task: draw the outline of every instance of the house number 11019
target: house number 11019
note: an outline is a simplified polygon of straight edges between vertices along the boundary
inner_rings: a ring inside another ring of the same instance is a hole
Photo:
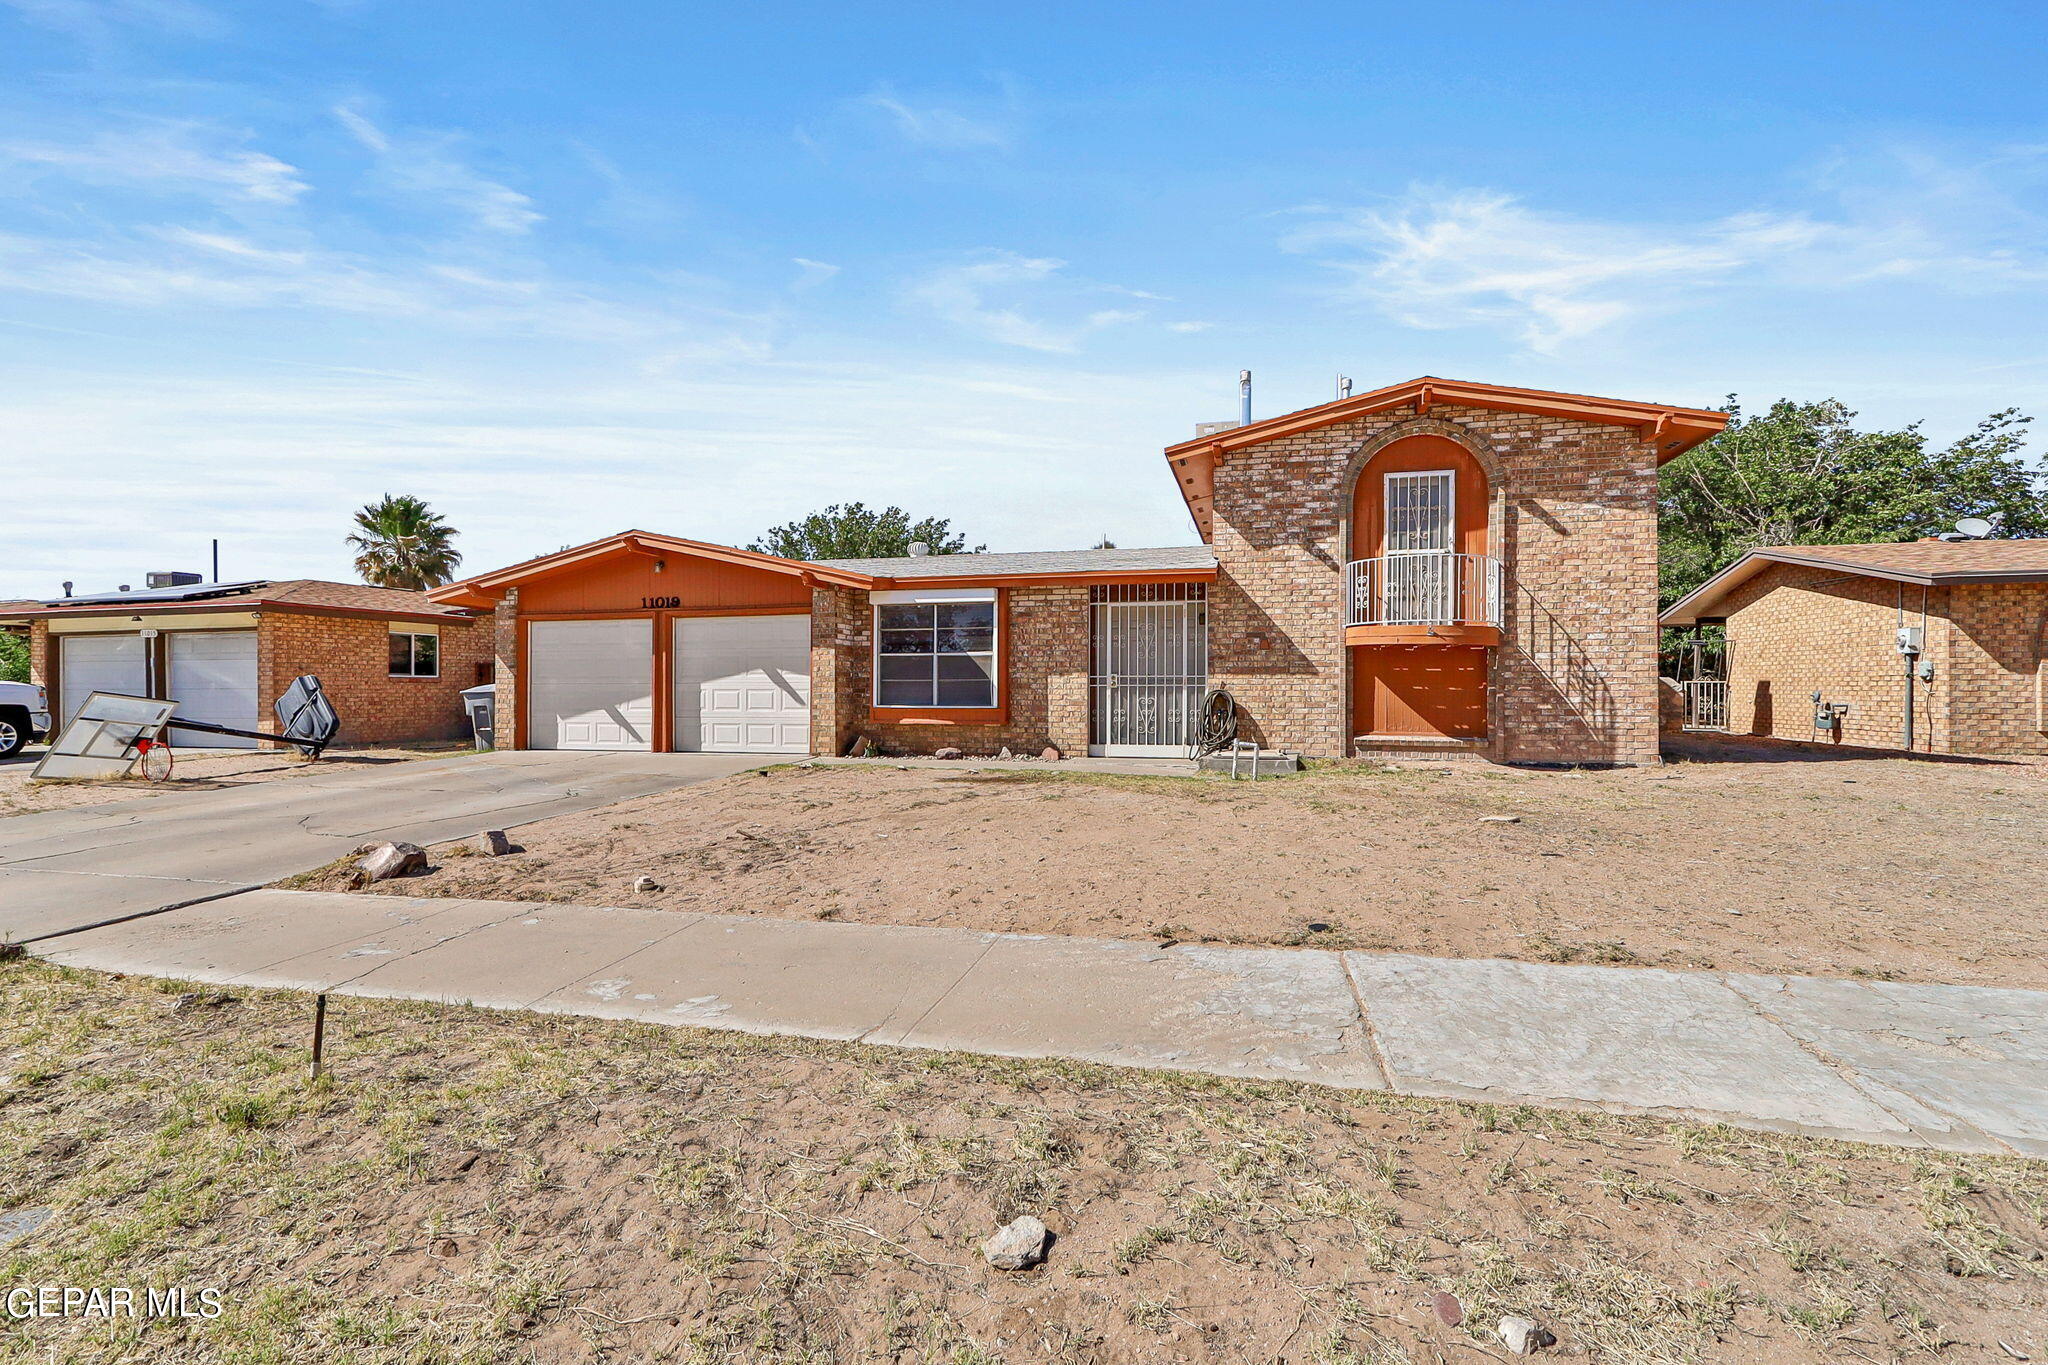
[[[670,609],[679,608],[681,604],[679,596],[651,596],[642,598],[643,608],[658,609]]]

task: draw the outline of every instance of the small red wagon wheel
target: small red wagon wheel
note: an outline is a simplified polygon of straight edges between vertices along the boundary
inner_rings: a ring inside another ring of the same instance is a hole
[[[137,740],[142,774],[151,783],[160,783],[169,779],[173,769],[174,758],[172,748],[166,739],[159,737]]]

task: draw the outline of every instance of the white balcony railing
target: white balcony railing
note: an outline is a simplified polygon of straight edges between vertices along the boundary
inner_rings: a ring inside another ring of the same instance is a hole
[[[1347,624],[1385,626],[1471,625],[1500,627],[1502,620],[1502,566],[1492,556],[1433,552],[1398,554],[1349,562],[1346,577]]]

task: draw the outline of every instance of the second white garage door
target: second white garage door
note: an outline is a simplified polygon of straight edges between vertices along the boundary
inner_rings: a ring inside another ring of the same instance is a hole
[[[527,747],[539,749],[612,750],[650,750],[653,731],[653,673],[652,622],[647,618],[613,620],[537,621],[528,625]]]
[[[168,697],[178,702],[177,717],[249,730],[260,729],[257,689],[257,635],[254,631],[220,632],[185,631],[158,637],[168,643]],[[255,748],[258,740],[172,729],[169,733],[173,746],[213,748]]]
[[[91,693],[97,691],[147,697],[153,695],[148,680],[146,643],[139,633],[124,634],[63,636],[60,651],[61,698],[59,724],[67,723]]]
[[[762,616],[678,618],[675,622],[675,748],[687,751],[808,754],[810,705],[810,617],[802,614]]]

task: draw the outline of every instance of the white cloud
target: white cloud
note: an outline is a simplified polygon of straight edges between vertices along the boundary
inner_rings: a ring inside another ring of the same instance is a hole
[[[1068,321],[1031,316],[1015,305],[997,301],[1050,292],[1053,301],[1071,309],[1076,295],[1101,291],[1099,286],[1077,285],[1058,278],[1066,263],[1055,258],[1023,256],[1009,251],[993,251],[974,261],[937,270],[915,282],[906,293],[910,301],[960,330],[993,342],[1053,353],[1073,352],[1090,333],[1141,319],[1144,314],[1127,310],[1090,310]],[[1047,291],[1042,287],[1056,284],[1063,287]]]
[[[140,185],[211,194],[254,204],[283,205],[293,203],[309,189],[298,168],[265,153],[247,148],[201,145],[226,141],[229,137],[195,124],[165,124],[145,128],[102,132],[83,142],[19,141],[0,145],[0,155],[23,166],[47,168],[79,183],[97,185]]]
[[[805,291],[824,283],[840,273],[841,267],[837,265],[796,256],[792,261],[799,269],[799,274],[789,287],[794,291]]]
[[[1175,333],[1188,334],[1198,333],[1212,329],[1216,325],[1212,322],[1200,320],[1175,321],[1166,324],[1167,330]]]
[[[483,175],[450,154],[454,139],[445,136],[411,137],[390,135],[354,105],[344,104],[334,108],[334,117],[367,149],[378,157],[378,179],[397,196],[450,206],[487,231],[511,235],[524,234],[544,219],[529,196]]]
[[[1747,212],[1696,227],[1667,229],[1578,218],[1533,210],[1511,196],[1487,191],[1418,189],[1392,208],[1332,211],[1325,219],[1296,229],[1283,239],[1285,249],[1314,257],[1346,278],[1349,289],[1407,325],[1428,329],[1480,325],[1508,330],[1533,351],[1547,352],[1656,306],[1673,291],[1725,279],[1738,272],[1815,247],[1838,230],[1803,216]]]
[[[198,34],[218,34],[225,26],[215,13],[185,0],[0,0],[30,23],[94,44],[105,45],[131,28]]]
[[[984,148],[1002,149],[1010,146],[1014,138],[1011,117],[999,119],[973,115],[935,103],[913,104],[884,85],[869,93],[862,102],[887,114],[895,130],[908,141],[930,148],[957,151]]]

